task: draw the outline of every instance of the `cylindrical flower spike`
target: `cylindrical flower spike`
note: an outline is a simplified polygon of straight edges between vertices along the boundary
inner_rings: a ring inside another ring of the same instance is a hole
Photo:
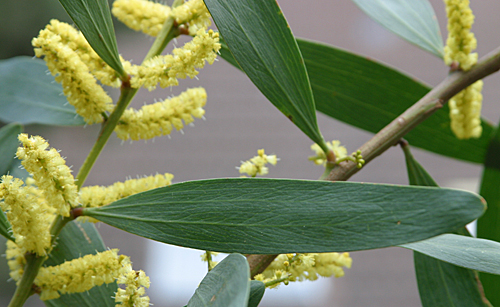
[[[49,145],[41,136],[33,136],[29,138],[26,134],[20,134],[18,138],[23,145],[17,149],[17,157],[22,160],[22,164],[29,173],[32,174],[38,188],[44,192],[45,198],[49,205],[55,208],[58,214],[65,216],[69,216],[70,208],[77,205],[78,191],[77,187],[74,182],[74,178],[69,167],[65,166],[65,161],[54,148],[47,150]]]
[[[170,7],[156,2],[145,0],[116,0],[113,4],[112,12],[115,17],[130,28],[136,31],[141,31],[146,34],[152,36],[157,36],[166,20],[170,15],[171,11]]]
[[[164,186],[170,185],[174,176],[166,172],[164,175],[158,174],[154,176],[150,176],[145,178],[135,179],[131,179],[124,182],[117,182],[112,185],[107,187],[101,186],[90,186],[81,188],[80,193],[80,201],[83,207],[98,207],[103,206],[120,199],[134,194]]]
[[[190,0],[172,10],[171,14],[175,19],[178,24],[184,24],[188,23],[189,35],[194,36],[200,28],[208,28],[211,24],[210,18],[210,14],[207,9],[205,5],[203,0]]]
[[[123,255],[118,255],[118,249],[115,249],[95,254],[90,254],[68,261],[56,266],[46,267],[41,268],[35,280],[35,284],[41,289],[40,299],[45,300],[58,298],[61,294],[85,292],[96,286],[112,283],[118,278],[127,272],[130,261],[128,257]]]
[[[217,54],[221,47],[218,33],[211,30],[207,32],[201,28],[197,33],[193,40],[187,43],[181,48],[177,48],[173,50],[173,55],[158,56],[151,59],[139,66],[131,66],[130,71],[132,76],[131,80],[131,84],[133,88],[145,87],[151,90],[155,89],[158,83],[164,88],[170,86],[178,85],[178,78],[183,79],[187,77],[194,78],[199,72],[194,68],[203,68],[207,61],[210,65],[215,61]]]
[[[448,19],[448,23],[447,27],[449,32],[445,49],[445,63],[450,66],[453,62],[457,62],[462,70],[467,71],[477,62],[478,57],[477,53],[470,53],[476,48],[477,44],[476,38],[470,30],[474,21],[474,16],[469,6],[469,0],[444,0]]]
[[[125,289],[119,288],[116,294],[115,302],[120,304],[118,304],[115,306],[132,307],[149,307],[149,302],[150,300],[148,296],[144,296],[145,294],[145,288],[149,288],[150,284],[149,278],[142,270],[138,271],[135,271],[130,268],[129,271],[123,274],[118,278],[117,283],[126,285]]]
[[[193,117],[199,118],[203,117],[204,111],[202,107],[206,104],[206,91],[202,88],[189,89],[176,97],[153,104],[144,106],[139,110],[129,109],[125,111],[115,129],[118,137],[124,140],[133,139],[131,140],[147,139],[170,134],[172,130],[172,124],[178,131],[184,127],[183,120],[186,125],[194,121]]]
[[[89,124],[95,123],[99,123],[103,121],[102,113],[111,111],[114,107],[112,103],[112,99],[108,96],[101,86],[98,85],[93,75],[89,72],[89,68],[75,51],[63,42],[63,38],[52,30],[59,29],[60,24],[53,22],[53,24],[48,25],[46,29],[40,31],[39,36],[33,39],[32,44],[35,48],[35,54],[38,58],[43,56],[51,73],[55,76],[56,81],[62,84],[64,93],[67,98],[69,103],[75,107],[77,113]],[[71,37],[70,32],[65,32],[66,36]]]
[[[483,81],[479,80],[449,100],[450,115],[451,123],[451,128],[458,139],[480,138],[482,132],[481,119],[482,95],[481,93],[483,85]]]

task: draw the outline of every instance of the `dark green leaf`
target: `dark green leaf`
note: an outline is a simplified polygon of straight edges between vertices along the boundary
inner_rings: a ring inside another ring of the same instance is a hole
[[[441,58],[444,58],[444,48],[438,22],[434,11],[430,3],[426,0],[413,1],[401,0],[353,0],[365,13],[385,27],[408,41]]]
[[[11,226],[4,212],[0,208],[0,235],[1,235],[10,240],[15,241],[14,237],[12,235],[11,230],[10,232]]]
[[[495,241],[500,242],[500,180],[500,129],[497,129],[489,145],[486,157],[482,179],[480,193],[488,202],[488,208],[485,214],[478,220],[477,227],[477,233],[478,237]],[[480,278],[483,285],[486,296],[494,306],[500,306],[500,276],[483,273],[480,273]]]
[[[6,122],[16,122],[24,124],[37,124],[72,126],[85,124],[82,118],[76,114],[74,107],[68,104],[67,100],[62,94],[63,90],[59,84],[54,82],[54,78],[49,73],[44,61],[23,56],[0,61],[0,102],[0,120]]]
[[[249,299],[250,285],[250,274],[248,262],[245,257],[239,254],[231,254],[223,260],[212,270],[204,278],[193,296],[188,303],[186,307],[205,307],[209,306],[214,307],[246,307]]]
[[[103,207],[83,209],[83,214],[93,217],[110,225],[141,236],[166,243],[205,250],[259,254],[275,254],[295,252],[325,252],[363,250],[397,245],[421,240],[458,229],[482,214],[485,208],[483,200],[475,194],[459,190],[346,182],[334,182],[276,179],[235,178],[193,181],[176,184],[133,195]]]
[[[478,285],[477,276],[477,272],[450,264],[414,251],[414,262],[417,282],[421,300],[423,307],[446,306],[454,307],[457,306],[484,306]],[[422,166],[415,160],[410,151],[410,146],[406,143],[402,145],[405,155],[410,184],[422,186],[433,186],[437,187],[438,185]],[[465,228],[460,232],[470,236]]]
[[[494,241],[453,234],[445,234],[432,238],[417,242],[400,245],[402,247],[414,250],[440,260],[462,267],[493,274],[500,275],[500,243]]]
[[[314,100],[304,63],[296,42],[283,14],[275,0],[241,0],[237,1],[225,0],[205,0],[206,5],[232,54],[243,70],[265,96],[300,129],[316,143],[323,147],[324,142],[317,125]]]
[[[248,307],[257,307],[262,299],[265,292],[265,286],[263,282],[255,280],[252,280],[250,284],[250,292],[248,304]]]
[[[96,53],[111,67],[120,75],[126,75],[120,60],[110,11],[107,0],[58,0],[83,34]]]
[[[21,133],[23,128],[22,125],[13,123],[5,126],[0,129],[0,176],[5,175],[11,167],[14,161],[17,149],[19,142],[17,138],[20,133]]]
[[[361,57],[334,47],[298,39],[298,43],[306,65],[314,95],[317,110],[336,119],[359,128],[375,133],[380,130],[411,106],[428,92],[430,88],[399,72],[365,57]],[[449,108],[446,103],[441,110],[413,129],[405,137],[412,145],[442,155],[476,163],[483,163],[490,136],[493,130],[492,125],[482,120],[483,133],[480,139],[458,140],[450,130]],[[221,53],[223,58],[234,66],[236,62],[229,51],[223,49]]]
[[[88,254],[94,254],[107,250],[98,232],[92,223],[83,223],[75,221],[67,224],[63,229],[58,239],[58,243],[50,254],[43,266],[53,266],[82,256]],[[52,307],[71,307],[75,306],[96,307],[115,307],[115,302],[113,298],[117,289],[117,283],[105,284],[95,287],[88,291],[83,293],[75,293],[62,295],[57,299],[45,301],[46,305]]]

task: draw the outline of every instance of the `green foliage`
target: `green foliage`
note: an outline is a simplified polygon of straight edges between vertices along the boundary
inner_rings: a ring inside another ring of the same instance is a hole
[[[239,254],[231,254],[223,260],[212,270],[207,274],[194,294],[188,303],[186,307],[246,307],[249,301],[250,285],[250,273],[248,263],[245,257]]]
[[[430,3],[426,0],[415,1],[395,0],[353,0],[367,15],[385,27],[408,41],[441,58],[444,58],[444,48],[438,22],[434,11]]]
[[[107,0],[58,0],[61,4],[85,37],[96,53],[112,68],[121,76],[127,75],[124,70],[119,57],[114,29],[110,11]]]
[[[67,261],[81,257],[83,255],[106,251],[107,249],[98,231],[92,223],[82,223],[77,220],[66,225],[59,236],[58,243],[54,248],[50,254],[44,265],[49,266],[59,265]],[[45,301],[45,305],[51,307],[70,307],[74,306],[89,307],[115,307],[114,295],[118,288],[116,282],[111,284],[104,284],[98,287],[93,288],[87,292],[66,294],[57,299]]]
[[[361,183],[245,178],[191,181],[136,194],[103,207],[84,209],[83,214],[97,219],[110,225],[147,238],[170,244],[212,251],[263,254],[274,254],[298,252],[325,252],[363,250],[397,245],[421,240],[457,229],[481,215],[485,209],[482,199],[472,193],[456,190]]]
[[[62,94],[63,90],[60,84],[54,82],[54,78],[49,74],[47,74],[47,65],[41,60],[23,56],[0,61],[0,82],[2,85],[0,88],[0,120],[6,122],[16,122],[24,124],[36,124],[71,126],[86,124],[81,117],[77,115],[73,106],[69,105],[66,99]]]
[[[325,143],[317,125],[314,99],[302,56],[288,24],[275,0],[264,0],[260,1],[246,0],[237,1],[219,0],[204,0],[226,44],[239,65],[261,92],[286,116],[301,130],[324,150],[327,151]]]
[[[5,175],[11,167],[14,161],[17,149],[19,143],[17,137],[21,133],[23,129],[22,125],[13,123],[5,126],[0,129],[0,157],[3,157],[0,160],[0,176]]]
[[[262,299],[265,292],[265,286],[263,282],[255,280],[251,280],[250,287],[250,292],[248,304],[248,307],[257,307],[260,302]]]
[[[497,128],[489,144],[484,167],[481,184],[480,193],[488,203],[488,208],[485,214],[477,221],[477,233],[478,237],[495,241],[500,242],[500,188],[500,165],[499,161],[500,151],[500,129]],[[484,273],[480,273],[480,277],[487,297],[494,306],[500,306],[500,276]]]

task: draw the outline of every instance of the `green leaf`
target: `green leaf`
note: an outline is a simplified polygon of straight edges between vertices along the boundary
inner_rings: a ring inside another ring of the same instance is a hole
[[[263,282],[255,280],[251,280],[250,287],[250,292],[248,304],[248,307],[257,307],[262,299],[265,292],[265,286]]]
[[[110,11],[107,0],[58,0],[83,34],[96,53],[111,67],[121,76],[126,75],[119,57],[116,39]]]
[[[441,58],[445,57],[443,43],[436,15],[430,3],[426,0],[413,1],[401,0],[353,0],[353,2],[369,16],[376,21],[391,31],[410,42],[435,55]]]
[[[98,232],[93,223],[83,223],[74,221],[67,224],[61,232],[56,245],[43,266],[51,266],[58,265],[67,261],[89,254],[106,251],[106,248]],[[115,307],[114,297],[118,287],[116,283],[111,284],[104,284],[98,287],[93,288],[87,292],[79,293],[66,294],[57,299],[45,301],[46,306],[53,307],[70,307],[75,306],[98,307]]]
[[[5,175],[11,167],[14,161],[17,149],[19,145],[18,136],[22,131],[23,127],[19,124],[13,123],[0,128],[0,176]]]
[[[450,264],[414,251],[414,262],[417,281],[420,296],[423,307],[446,306],[480,306],[484,305],[478,285],[477,276],[477,272]],[[422,166],[415,160],[410,151],[410,146],[406,143],[402,145],[405,155],[409,179],[411,185],[427,186],[438,186],[434,180]],[[462,234],[471,236],[464,226]]]
[[[239,254],[231,254],[223,260],[212,270],[204,278],[192,298],[188,302],[187,307],[205,307],[209,306],[214,307],[218,306],[223,307],[246,307],[249,299],[250,285],[250,274],[248,262],[244,256]]]
[[[400,245],[402,247],[414,250],[440,260],[462,267],[493,274],[500,275],[500,243],[494,241],[453,234],[445,234],[436,237],[417,242]]]
[[[480,193],[488,202],[488,208],[485,214],[477,221],[477,236],[482,238],[500,242],[500,188],[500,137],[500,130],[498,127],[490,141],[485,161]],[[500,306],[500,276],[483,273],[480,273],[480,278],[483,285],[486,296],[494,306]]]
[[[454,230],[465,225],[482,214],[485,208],[483,200],[473,193],[458,190],[346,182],[338,182],[253,178],[234,178],[193,181],[176,184],[133,195],[103,207],[83,209],[83,214],[93,217],[110,225],[138,235],[165,243],[206,250],[255,254],[277,254],[295,252],[325,252],[363,250],[397,245],[421,240]]]
[[[66,99],[62,94],[63,90],[59,84],[54,82],[54,78],[50,74],[47,74],[47,67],[43,60],[22,56],[0,61],[0,102],[0,120],[4,122],[17,122],[23,124],[40,124],[69,126],[82,125],[86,124],[81,117],[77,115],[73,106],[69,105]]]
[[[392,121],[426,94],[430,88],[393,69],[369,59],[326,45],[298,39],[298,43],[306,65],[314,95],[317,110],[329,116],[346,123],[371,132],[376,133]],[[459,140],[452,134],[450,127],[449,108],[446,103],[442,109],[409,132],[405,137],[412,145],[442,155],[476,163],[483,163],[490,136],[493,130],[492,125],[482,120],[483,134],[479,139]],[[224,49],[224,44],[221,53],[222,57],[237,67],[231,53]]]
[[[275,0],[262,0],[258,1],[250,0],[205,0],[206,5],[210,12],[220,32],[236,61],[251,80],[268,99],[272,103],[300,129],[317,144],[327,149],[317,125],[314,100],[306,69],[296,41],[284,16]]]
[[[15,238],[12,235],[11,230],[10,232],[11,226],[4,212],[0,208],[0,235],[1,235],[10,240],[14,242],[15,242]]]

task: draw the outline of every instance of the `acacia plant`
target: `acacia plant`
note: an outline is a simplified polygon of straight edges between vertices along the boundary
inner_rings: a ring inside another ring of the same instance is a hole
[[[110,10],[107,0],[59,0],[76,26],[53,20],[32,40],[36,59],[21,57],[0,62],[2,86],[0,109],[1,120],[9,124],[0,129],[0,207],[0,232],[7,240],[7,260],[17,288],[9,307],[21,307],[29,296],[37,293],[47,306],[149,306],[147,273],[133,269],[129,257],[105,246],[93,223],[101,222],[146,238],[204,251],[209,271],[186,306],[258,306],[266,287],[323,276],[343,276],[343,267],[351,267],[350,251],[398,246],[413,250],[419,290],[423,306],[488,306],[500,304],[500,257],[498,211],[500,207],[498,157],[500,153],[500,131],[480,117],[482,79],[500,70],[500,47],[480,59],[474,51],[477,42],[471,29],[474,19],[468,0],[445,0],[449,33],[444,47],[432,6],[425,0],[413,1],[385,0],[352,0],[365,12],[397,34],[438,57],[451,68],[448,76],[432,89],[391,68],[334,47],[295,38],[276,0],[175,0],[172,7],[146,0],[115,0]],[[171,183],[174,175],[166,174],[118,182],[109,187],[85,186],[85,179],[113,132],[122,140],[142,140],[166,135],[203,116],[207,95],[203,88],[186,89],[181,95],[147,105],[137,110],[128,107],[139,88],[176,87],[180,78],[194,77],[206,63],[212,64],[219,56],[244,72],[262,93],[314,143],[312,161],[325,167],[318,181],[254,178],[268,173],[267,164],[277,164],[278,158],[259,149],[257,156],[241,164],[239,172],[252,178],[230,178]],[[61,155],[41,136],[23,134],[23,122],[57,125],[101,125],[93,147],[74,177]],[[484,165],[480,196],[466,191],[440,188],[410,153],[411,145],[442,155]],[[410,186],[346,182],[350,177],[390,147],[399,144],[405,154]],[[316,111],[376,134],[351,155],[338,141],[326,142],[316,122]],[[119,56],[111,15],[129,27],[157,38],[139,66]],[[165,55],[160,55],[171,40],[180,35],[191,36],[193,40]],[[471,237],[464,225],[478,218],[478,237]],[[106,93],[107,86],[121,89],[117,102]],[[218,264],[211,258],[216,251],[231,254]],[[27,172],[25,176],[17,168],[20,162]],[[22,107],[28,101],[32,108]]]

